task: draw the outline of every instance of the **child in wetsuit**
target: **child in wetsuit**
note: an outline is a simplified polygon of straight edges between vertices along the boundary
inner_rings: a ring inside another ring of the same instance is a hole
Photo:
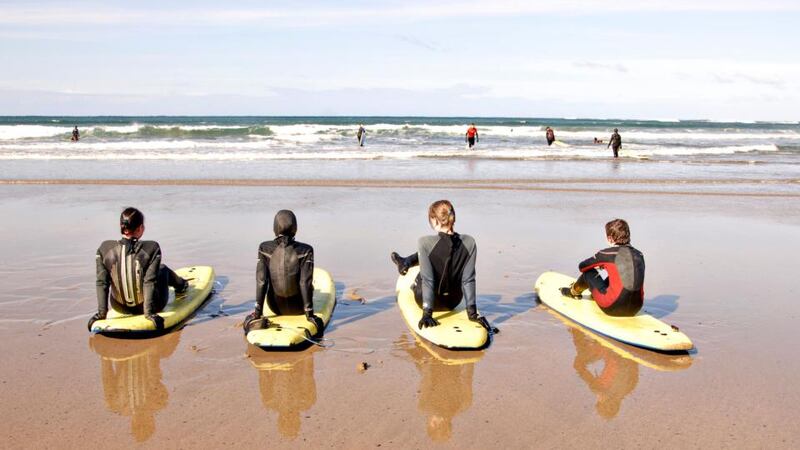
[[[162,330],[164,326],[163,318],[156,314],[163,310],[169,300],[169,286],[173,287],[176,293],[183,293],[189,284],[161,262],[162,255],[158,242],[139,240],[145,231],[144,216],[137,208],[129,207],[124,210],[120,217],[120,230],[123,237],[117,241],[109,240],[103,242],[97,250],[96,261],[96,285],[98,312],[89,319],[88,327],[91,332],[93,322],[106,318],[110,297],[114,308],[129,314],[143,314],[154,323],[157,330]]]
[[[630,245],[630,231],[627,222],[621,219],[614,219],[606,224],[605,228],[607,240],[611,247],[601,250],[594,255],[579,264],[580,276],[571,286],[561,288],[562,295],[580,299],[584,290],[590,289],[592,297],[597,304],[605,313],[615,316],[634,316],[643,306],[644,290],[645,261],[641,252]],[[608,277],[604,279],[596,269],[606,269]]]
[[[418,252],[404,258],[395,252],[391,254],[392,261],[396,264],[401,275],[405,274],[410,267],[420,265],[420,271],[412,288],[418,305],[423,309],[423,315],[418,325],[419,329],[440,325],[432,316],[433,311],[448,311],[453,309],[464,299],[469,319],[479,323],[491,332],[499,332],[496,328],[491,327],[487,320],[478,314],[476,303],[475,267],[477,252],[475,241],[471,236],[454,233],[455,212],[452,204],[447,200],[440,200],[429,206],[429,222],[432,228],[437,231],[437,235],[421,237],[418,242]]]
[[[271,312],[277,315],[305,315],[308,321],[314,323],[319,334],[325,328],[322,320],[313,313],[313,292],[314,250],[310,245],[296,241],[297,219],[293,212],[288,210],[281,210],[275,215],[273,229],[276,236],[274,240],[262,242],[259,247],[257,268],[256,303],[254,312],[248,315],[244,322],[244,332],[268,327],[268,319],[262,314],[265,299]]]

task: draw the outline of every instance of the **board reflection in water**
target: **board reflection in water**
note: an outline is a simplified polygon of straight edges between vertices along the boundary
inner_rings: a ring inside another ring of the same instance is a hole
[[[415,335],[411,337],[405,333],[395,344],[410,356],[421,376],[419,391],[418,409],[427,417],[427,434],[433,441],[444,442],[451,438],[453,431],[453,418],[466,411],[472,406],[473,394],[473,375],[475,363],[483,357],[484,351],[454,351],[441,348],[423,340]]]
[[[130,417],[131,434],[137,442],[145,442],[154,434],[156,427],[155,414],[167,406],[169,394],[167,388],[162,382],[161,360],[173,354],[179,342],[180,334],[176,332],[154,339],[129,340],[111,338],[94,334],[89,340],[89,347],[100,356],[101,375],[106,406],[113,413]]]
[[[619,414],[624,398],[634,391],[638,384],[640,366],[659,371],[678,371],[691,367],[692,359],[686,351],[672,354],[656,352],[624,344],[610,339],[579,326],[560,317],[556,312],[552,313],[568,326],[576,352],[573,366],[579,378],[583,380],[596,397],[595,409],[598,415],[605,419],[612,419]]]
[[[301,426],[301,414],[311,408],[316,402],[316,386],[314,372],[314,357],[317,347],[313,347],[301,352],[279,352],[269,353],[250,345],[248,352],[252,365],[259,371],[259,387],[262,403],[266,409],[278,412],[277,429],[282,436],[293,440],[300,434]]]

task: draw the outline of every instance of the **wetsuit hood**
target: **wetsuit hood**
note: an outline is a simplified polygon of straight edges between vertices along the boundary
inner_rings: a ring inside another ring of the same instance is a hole
[[[294,237],[297,230],[297,220],[295,214],[289,210],[281,210],[276,215],[274,219],[273,229],[276,236],[281,236]]]

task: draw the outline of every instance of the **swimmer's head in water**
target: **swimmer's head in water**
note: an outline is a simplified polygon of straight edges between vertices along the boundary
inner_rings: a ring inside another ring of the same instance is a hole
[[[281,210],[275,215],[273,229],[276,236],[284,235],[282,236],[294,237],[297,230],[297,220],[295,214],[289,210]]]
[[[431,225],[437,224],[443,228],[448,230],[452,230],[456,219],[455,211],[451,202],[447,200],[439,200],[430,205],[428,214]]]
[[[630,243],[630,232],[629,227],[626,221],[622,219],[615,219],[605,224],[606,237],[612,242],[618,245],[625,245]]]
[[[121,234],[128,235],[134,234],[140,226],[144,224],[144,214],[136,208],[132,207],[129,207],[124,209],[120,216],[120,230]]]

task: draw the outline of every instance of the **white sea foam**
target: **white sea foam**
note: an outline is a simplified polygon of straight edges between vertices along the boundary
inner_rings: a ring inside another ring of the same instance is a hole
[[[13,140],[27,138],[39,138],[56,136],[62,134],[66,135],[72,132],[72,127],[62,126],[30,125],[2,125],[0,128],[0,141],[7,140]]]
[[[417,145],[380,145],[354,150],[353,145],[291,143],[266,140],[243,142],[202,142],[187,140],[153,140],[155,141],[70,143],[0,144],[0,160],[174,160],[221,161],[252,160],[371,159],[458,158],[525,159],[568,158],[607,158],[610,151],[603,146],[550,147],[538,145],[523,148],[506,145],[480,145],[473,149],[467,149],[462,145],[421,146]],[[774,152],[779,148],[772,144],[702,147],[657,146],[626,144],[623,148],[623,155],[637,157],[717,155],[751,152]]]
[[[286,142],[311,143],[330,141],[354,135],[357,124],[345,125],[302,124],[284,125],[193,125],[171,124],[145,125],[136,123],[127,125],[100,125],[80,128],[83,138],[92,137],[101,131],[123,135],[134,135],[147,127],[152,129],[167,130],[177,129],[186,132],[216,130],[245,130],[255,127],[268,127],[273,139]],[[769,128],[764,131],[750,128],[740,129],[694,128],[688,127],[684,129],[666,128],[656,129],[633,128],[620,130],[624,141],[641,141],[649,143],[668,142],[674,143],[704,141],[773,140],[800,139],[800,131],[792,128],[782,129]],[[379,123],[366,126],[369,137],[389,136],[424,139],[429,138],[464,138],[468,123],[456,125],[398,124]],[[0,141],[27,140],[62,137],[67,140],[72,129],[68,126],[44,125],[0,125]],[[520,124],[519,126],[478,126],[479,135],[484,138],[522,139],[543,140],[544,127]],[[555,128],[556,136],[559,140],[576,144],[592,142],[593,138],[607,139],[613,129],[610,125],[606,128],[595,127],[581,130]],[[213,138],[222,139],[227,138],[224,134]],[[164,139],[175,138],[166,133]],[[252,134],[262,140],[264,135]],[[234,138],[247,137],[235,134]],[[147,134],[139,137],[152,137]]]

